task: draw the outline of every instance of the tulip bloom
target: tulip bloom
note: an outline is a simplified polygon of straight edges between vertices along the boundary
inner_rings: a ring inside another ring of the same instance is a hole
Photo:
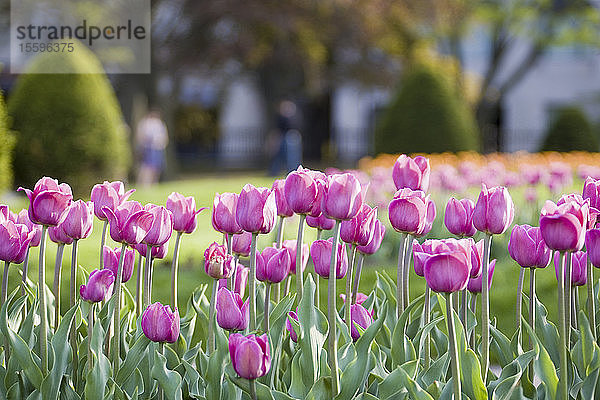
[[[504,187],[496,187],[488,188],[484,183],[473,212],[473,224],[477,230],[490,234],[502,234],[508,229],[514,218],[514,204],[508,190]]]
[[[331,256],[333,244],[332,238],[325,240],[318,240],[313,243],[310,248],[310,254],[315,266],[315,272],[325,279],[329,279]],[[336,270],[336,279],[342,279],[346,274],[348,266],[348,259],[345,245],[339,243],[338,248]]]
[[[260,281],[272,283],[278,283],[284,280],[284,278],[288,276],[291,264],[290,253],[286,248],[278,249],[270,247],[263,250],[262,254],[257,254],[257,259],[256,278]]]
[[[73,239],[65,234],[63,227],[63,223],[56,226],[52,226],[48,228],[48,234],[51,241],[58,244],[63,244],[67,245],[73,243]]]
[[[42,177],[36,184],[33,191],[20,187],[18,191],[24,191],[30,202],[30,206],[28,210],[30,220],[34,223],[47,226],[56,226],[64,217],[64,212],[70,204],[73,198],[71,189],[69,185],[65,183],[58,184],[58,180],[46,177]]]
[[[289,313],[288,311],[288,316],[286,319],[286,328],[288,331],[290,335],[290,339],[294,342],[296,343],[298,339],[298,336],[294,329],[294,328],[290,320],[291,319],[295,320],[297,323],[299,322],[297,314],[295,311],[290,311]]]
[[[246,257],[250,256],[250,250],[252,238],[252,234],[249,232],[244,232],[240,234],[234,234],[232,240],[232,252],[241,256]]]
[[[397,191],[389,205],[388,212],[390,221],[392,226],[396,231],[421,236],[429,232],[436,215],[435,204],[431,199],[429,195],[426,196],[423,191],[414,191],[408,188]]]
[[[398,158],[394,164],[392,174],[394,183],[397,190],[405,188],[409,188],[413,190],[421,190],[425,192],[429,189],[430,169],[429,160],[423,156],[418,156],[413,159],[403,153]]]
[[[29,231],[34,232],[34,236],[29,246],[32,247],[36,247],[40,245],[41,237],[41,226],[37,224],[32,223],[29,217],[28,212],[25,208],[18,213],[15,220],[10,218],[14,222],[18,224],[22,224],[26,225]]]
[[[116,207],[115,212],[106,206],[103,210],[110,223],[110,235],[113,240],[120,243],[125,243],[129,245],[134,245],[140,243],[144,238],[151,227],[154,218],[151,213],[143,209],[141,205],[137,202],[131,201],[127,201]]]
[[[370,241],[364,246],[358,246],[357,249],[360,253],[367,255],[371,255],[376,253],[380,247],[383,239],[385,235],[385,227],[380,221],[376,219],[374,225],[373,231],[373,235]]]
[[[257,188],[250,184],[246,184],[239,195],[235,218],[238,225],[244,230],[248,232],[265,234],[270,232],[275,224],[277,209],[276,211],[275,195],[269,188]]]
[[[358,304],[362,304],[368,297],[366,294],[359,292],[357,294],[355,303]],[[342,292],[339,296],[342,300],[345,304],[346,302],[346,295],[343,293]]]
[[[324,230],[332,230],[335,224],[335,221],[326,217],[323,213],[317,217],[313,217],[309,215],[306,218],[306,222],[308,226],[319,229]]]
[[[363,195],[362,188],[358,179],[352,173],[346,173],[342,174],[336,174],[328,177],[328,187],[323,199],[324,205],[323,211],[327,217],[340,221],[352,219],[361,210],[363,202]]]
[[[251,380],[264,376],[269,371],[271,364],[270,348],[267,334],[257,336],[252,334],[247,336],[237,333],[235,333],[229,336],[229,347],[230,357],[235,371],[240,377]]]
[[[312,210],[314,203],[317,199],[318,189],[315,181],[311,175],[307,173],[303,167],[299,166],[297,170],[289,173],[285,180],[284,191],[286,202],[293,211],[298,214],[307,214]]]
[[[142,316],[141,327],[146,337],[152,341],[161,343],[165,342],[170,343],[175,343],[179,337],[180,329],[180,316],[176,307],[172,312],[169,306],[156,302],[148,307],[144,312]]]
[[[213,201],[212,222],[213,228],[221,233],[234,234],[241,233],[242,229],[236,221],[236,212],[239,196],[237,193],[224,193],[222,194],[216,193]]]
[[[281,179],[273,181],[272,190],[275,194],[275,198],[277,213],[278,216],[283,217],[291,217],[295,212],[291,209],[286,200],[284,190],[286,180]]]
[[[586,232],[585,242],[586,250],[588,258],[592,264],[596,267],[600,267],[600,229],[591,229]]]
[[[19,264],[23,262],[30,243],[33,239],[35,232],[30,232],[25,225],[13,223],[10,219],[6,221],[0,222],[0,260],[11,263]]]
[[[203,207],[199,209],[196,209],[196,205],[194,197],[191,196],[187,197],[177,192],[172,192],[168,197],[166,203],[166,208],[172,213],[173,221],[173,230],[184,233],[191,234],[196,229],[197,223],[196,216],[208,207]]]
[[[297,256],[297,241],[292,239],[293,240],[287,240],[283,241],[282,245],[288,252],[290,256],[290,262],[291,260],[290,269],[290,273],[295,275],[297,270],[296,266]],[[304,271],[308,262],[309,256],[309,247],[307,243],[302,243],[302,260],[301,271]]]
[[[590,206],[600,211],[600,180],[597,180],[590,177],[586,177],[583,189],[583,199],[589,199]]]
[[[361,326],[363,329],[367,329],[371,325],[373,321],[372,314],[368,311],[359,303],[350,305],[350,313],[352,322],[351,327],[351,334],[353,341],[356,341],[360,336],[357,325]]]
[[[459,253],[467,259],[467,264],[469,268],[469,274],[477,274],[479,267],[477,266],[475,272],[472,265],[474,261],[476,262],[480,262],[480,260],[475,260],[473,256],[473,247],[475,244],[472,239],[460,239],[460,240],[449,238],[451,239],[432,239],[419,244],[417,240],[413,240],[413,252],[415,273],[420,276],[424,276],[424,267],[426,262],[430,257],[438,254],[453,253]]]
[[[514,225],[508,245],[508,250],[510,255],[521,267],[536,268],[545,268],[549,263],[552,251],[547,246],[543,238],[539,227],[532,227],[529,225]]]
[[[238,263],[235,272],[235,281],[233,291],[238,294],[242,297],[244,296],[248,280],[249,268],[242,265],[242,264]],[[219,280],[219,288],[227,287],[227,279],[225,278]]]
[[[233,272],[235,265],[235,261],[233,257],[227,254],[227,249],[225,245],[220,245],[214,241],[204,252],[205,264],[205,272],[214,279],[218,279],[229,278]]]
[[[220,288],[218,292],[216,300],[216,317],[218,325],[222,328],[229,331],[241,331],[247,328],[249,321],[249,301],[244,302],[238,293],[232,292],[225,288]]]
[[[14,223],[25,223],[23,222],[18,222],[18,216],[9,209],[8,205],[0,205],[0,222],[3,222],[9,220],[13,222]],[[23,210],[20,212],[25,212],[26,217],[27,215],[27,210]]]
[[[461,251],[452,251],[433,255],[426,260],[423,269],[425,278],[429,287],[436,292],[450,293],[459,291],[465,288],[468,282],[470,274],[470,270],[469,261]]]
[[[587,280],[587,253],[583,251],[577,251],[572,254],[572,265],[571,286],[582,286],[586,284]],[[560,253],[555,251],[554,257],[555,271],[556,279],[559,280],[560,258]],[[565,272],[565,278],[566,276],[566,270]]]
[[[82,299],[91,303],[96,303],[105,300],[111,296],[115,279],[115,276],[112,271],[108,269],[100,270],[96,269],[90,273],[87,285],[81,285],[79,291]]]
[[[365,246],[370,242],[374,234],[375,226],[377,219],[377,208],[372,208],[366,204],[363,204],[362,208],[356,216],[350,220],[344,221],[341,223],[340,232],[340,236],[343,241],[350,244]]]
[[[62,229],[66,235],[76,240],[87,238],[90,234],[93,226],[94,212],[94,206],[91,201],[85,202],[82,200],[78,200],[71,203],[65,212],[64,221],[61,223]]]
[[[104,246],[103,252],[104,264],[104,269],[108,269],[112,271],[116,278],[119,261],[121,254],[121,247],[112,248],[108,246]],[[130,280],[132,276],[134,267],[135,255],[135,251],[132,249],[126,249],[124,257],[122,275],[122,282],[124,283]]]
[[[163,259],[167,255],[169,246],[169,242],[167,242],[160,246],[151,246],[151,250],[150,254],[152,259]],[[142,257],[147,258],[147,244],[140,243],[133,246],[133,247]]]
[[[135,191],[135,188],[125,192],[123,183],[120,181],[111,182],[105,181],[103,183],[94,185],[91,192],[91,200],[94,206],[94,213],[96,217],[103,221],[108,220],[102,208],[107,207],[114,211],[115,211],[116,207],[120,205],[128,199]]]
[[[458,200],[453,197],[447,202],[444,218],[445,225],[449,232],[458,236],[472,236],[475,234],[476,230],[473,224],[473,214],[475,203],[471,200],[466,198],[464,199]]]
[[[467,286],[467,290],[472,293],[481,293],[482,289],[482,281],[483,273],[478,277],[469,279]],[[492,281],[496,260],[494,259],[490,261],[488,269],[488,291],[491,287]]]
[[[585,233],[588,221],[589,207],[587,203],[581,205],[574,201],[568,202],[558,205],[550,201],[547,201],[542,209],[540,219],[540,228],[542,236],[548,247],[553,250],[564,251],[574,251],[581,250],[584,244],[585,238]]]
[[[148,204],[143,208],[150,213],[153,217],[152,223],[145,236],[143,242],[151,246],[161,246],[169,240],[172,234],[173,228],[173,214],[163,206],[159,206],[152,204]]]

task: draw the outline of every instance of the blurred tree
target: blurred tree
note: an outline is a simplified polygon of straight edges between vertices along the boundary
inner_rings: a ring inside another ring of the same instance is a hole
[[[0,91],[0,192],[3,192],[11,188],[13,181],[13,172],[12,163],[14,143],[15,141],[13,132],[10,131],[10,126],[2,91]]]
[[[598,138],[591,123],[585,114],[579,108],[573,107],[566,107],[558,110],[555,118],[547,132],[542,146],[540,151],[591,151],[595,152],[600,150]]]

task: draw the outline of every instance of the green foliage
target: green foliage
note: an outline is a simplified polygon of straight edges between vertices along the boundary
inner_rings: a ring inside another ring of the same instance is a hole
[[[9,129],[10,125],[2,92],[0,92],[0,192],[8,189],[12,186],[13,178],[12,160],[14,144],[14,135]]]
[[[464,100],[460,98],[444,77],[430,68],[422,66],[417,66],[406,73],[401,85],[399,92],[385,111],[376,129],[375,138],[376,152],[395,153],[408,153],[425,152],[438,153],[447,151],[454,152],[465,150],[480,150],[479,135],[472,112]]]
[[[58,59],[56,53],[45,53],[34,60],[25,74],[21,75],[9,100],[9,114],[13,119],[14,127],[18,132],[15,159],[16,183],[30,188],[40,178],[40,174],[51,176],[70,183],[76,192],[85,193],[98,181],[125,178],[130,161],[130,152],[127,135],[120,108],[110,83],[104,73],[92,74],[79,72],[94,70],[102,71],[100,65],[94,55],[82,46],[78,46],[72,57],[62,61],[61,67],[70,74],[45,74],[40,72],[56,69]]]
[[[547,132],[542,146],[540,151],[559,151],[563,152],[574,151],[600,151],[600,146],[598,138],[590,122],[584,113],[579,109],[575,107],[566,107],[559,110],[556,117],[550,126]]]

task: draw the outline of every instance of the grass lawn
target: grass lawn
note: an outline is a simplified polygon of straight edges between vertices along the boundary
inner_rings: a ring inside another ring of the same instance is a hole
[[[198,207],[210,207],[198,216],[198,228],[192,235],[183,235],[181,247],[179,285],[179,304],[184,305],[192,290],[201,283],[210,283],[203,269],[203,251],[213,241],[221,242],[222,236],[213,230],[210,219],[210,210],[215,192],[239,192],[245,183],[250,183],[256,186],[271,186],[272,178],[260,175],[236,174],[216,175],[212,174],[190,179],[167,182],[148,189],[140,188],[131,198],[144,203],[165,204],[167,196],[174,190],[187,196],[194,195]],[[514,329],[516,288],[520,269],[508,256],[506,245],[508,239],[507,235],[494,239],[493,256],[498,258],[491,294],[491,318],[497,318],[499,326],[504,333],[512,333]],[[377,271],[386,271],[394,280],[396,275],[396,254],[393,246],[398,244],[400,236],[388,227],[388,237],[380,255],[376,255],[366,261],[360,287],[367,294],[374,286]],[[78,277],[77,288],[82,284],[86,274],[98,266],[99,248],[102,224],[96,219],[93,232],[88,239],[80,241],[78,263],[83,271]],[[168,303],[170,295],[170,269],[173,247],[171,242],[170,251],[164,260],[156,260],[153,287],[153,301]],[[550,311],[551,320],[556,321],[556,281],[552,265],[537,273],[538,296]],[[66,246],[62,265],[63,271],[62,296],[63,310],[68,301],[69,273],[72,246]],[[49,240],[46,253],[47,284],[51,286],[55,261],[56,245]],[[31,251],[29,267],[29,278],[37,282],[38,262],[38,247]],[[26,197],[11,196],[2,200],[15,211],[27,206]],[[411,277],[411,293],[412,299],[424,291],[423,279],[413,273]],[[296,238],[298,218],[291,218],[286,221],[285,238]],[[11,266],[9,289],[15,288],[20,280],[20,266]],[[260,235],[259,248],[269,245],[274,239],[274,234]],[[327,283],[323,279],[321,285],[321,307],[325,312]],[[311,228],[305,228],[305,240],[309,243],[316,239],[316,231]],[[438,215],[434,232],[442,232],[441,225],[444,216]],[[346,280],[339,280],[337,284],[338,294],[344,290]],[[131,292],[135,293],[135,282],[133,278],[127,285]],[[585,304],[585,291],[582,287],[580,304]],[[439,214],[443,209],[443,204],[438,202]],[[116,246],[108,235],[107,243]],[[387,222],[387,216],[381,214],[381,219]],[[342,303],[338,297],[338,307]],[[527,278],[524,286],[528,288]]]

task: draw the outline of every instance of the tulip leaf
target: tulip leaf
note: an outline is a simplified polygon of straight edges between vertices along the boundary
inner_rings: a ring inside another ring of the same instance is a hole
[[[127,353],[124,363],[120,367],[116,377],[116,383],[119,385],[123,385],[130,377],[138,366],[145,353],[146,349],[151,342],[145,335],[140,335],[135,344],[131,347]]]
[[[60,322],[59,326],[50,343],[49,350],[54,361],[50,369],[50,373],[45,377],[41,385],[41,394],[44,399],[57,399],[59,395],[59,391],[62,379],[68,365],[69,359],[71,356],[71,347],[68,338],[72,323],[79,305],[75,304],[64,316]]]
[[[282,351],[281,347],[285,330],[285,322],[295,299],[295,294],[289,293],[275,306],[270,314],[270,328],[268,332],[269,338],[269,343],[271,347],[272,363],[271,367],[265,379],[265,382],[269,382],[273,381],[273,372],[278,370],[280,355]],[[294,329],[297,333],[299,330],[299,325]]]
[[[333,398],[332,394],[331,379],[330,375],[325,377],[322,377],[316,381],[310,390],[304,400],[329,400]]]
[[[178,373],[167,368],[167,358],[156,349],[150,351],[154,353],[154,361],[151,372],[151,376],[158,381],[159,386],[164,392],[166,398],[173,400],[182,400],[182,393],[181,389],[182,379]]]
[[[422,295],[414,300],[403,312],[397,322],[393,331],[391,353],[394,366],[398,366],[412,359],[416,358],[416,352],[412,343],[405,334],[406,322],[413,310],[419,306],[424,300],[424,295]]]
[[[202,384],[203,387],[204,380],[194,366],[184,359],[182,363],[185,369],[185,373],[183,379],[187,387],[188,393],[191,398],[200,398],[202,394],[200,388]]]
[[[420,378],[422,385],[428,387],[441,379],[445,376],[447,372],[450,365],[450,355],[446,352],[433,362],[427,370],[423,372]]]
[[[403,390],[408,390],[409,398],[413,400],[433,400],[433,397],[426,391],[414,380],[410,376],[403,367],[397,367],[380,386],[380,396],[381,400],[398,398],[397,394]]]
[[[539,300],[536,295],[535,300],[536,313],[535,330],[540,344],[547,352],[553,363],[556,369],[560,367],[560,358],[559,354],[560,344],[560,340],[557,328],[555,324],[547,319],[548,312],[544,305]]]
[[[208,365],[206,373],[206,379],[207,383],[206,394],[206,398],[217,400],[221,398],[222,385],[224,373],[225,363],[229,360],[227,340],[221,328],[216,326],[216,322],[213,320],[214,327],[213,325],[216,341],[216,349],[209,357]]]
[[[488,390],[492,392],[492,399],[497,400],[510,400],[513,392],[518,389],[518,384],[521,377],[526,370],[527,367],[536,356],[535,351],[531,350],[518,356],[517,358],[503,368],[500,376],[489,384]]]
[[[542,389],[546,398],[551,399],[556,399],[559,380],[556,371],[556,369],[548,353],[529,324],[523,319],[522,323],[528,332],[531,338],[533,338],[533,346],[536,353],[536,358],[534,361],[534,367],[535,375],[540,378],[541,382],[540,386],[538,388],[538,396],[540,393],[540,389]]]
[[[599,360],[600,349],[594,339],[588,320],[583,311],[580,311],[579,316],[579,332],[581,332],[581,336],[579,340],[576,344],[571,353],[574,361],[578,369],[579,375],[585,378],[593,371],[600,368],[600,358]]]
[[[293,400],[293,398],[279,391],[270,389],[269,387],[255,380],[255,388],[256,392],[257,400]],[[231,365],[228,365],[226,373],[227,379],[248,394],[250,392],[249,385],[249,380],[242,378],[237,376]]]
[[[91,339],[91,346],[92,360],[93,364],[92,369],[87,372],[84,391],[86,400],[92,400],[104,397],[106,388],[111,372],[110,362],[104,354],[103,348],[104,342],[104,330],[101,323],[95,323],[93,327]]]
[[[499,363],[502,368],[509,364],[513,361],[513,352],[511,348],[511,343],[509,339],[501,332],[494,326],[490,324],[490,335],[493,340],[491,341],[490,346],[490,351],[491,355],[495,356]]]

